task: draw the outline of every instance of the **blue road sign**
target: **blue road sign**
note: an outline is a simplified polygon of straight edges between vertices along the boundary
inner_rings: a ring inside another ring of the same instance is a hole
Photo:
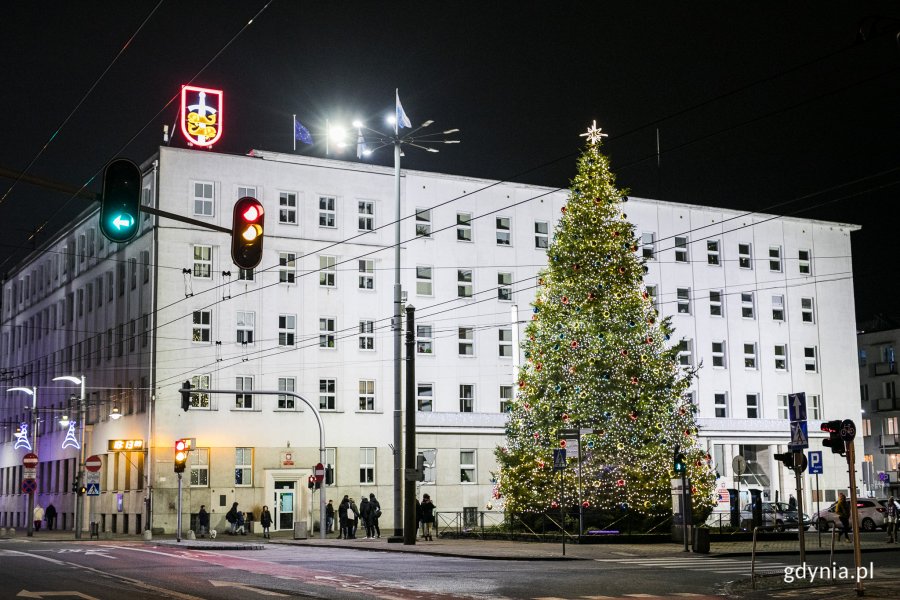
[[[86,486],[86,496],[100,496],[100,483],[88,483]]]
[[[822,451],[810,451],[808,454],[808,460],[809,474],[814,475],[823,474]]]
[[[807,412],[805,391],[793,394],[790,394],[788,402],[790,421],[807,421]]]
[[[808,430],[806,421],[790,422],[791,439],[787,447],[792,451],[797,451],[808,448]]]
[[[566,468],[566,450],[563,448],[559,449],[554,449],[553,454],[553,470],[562,470]]]

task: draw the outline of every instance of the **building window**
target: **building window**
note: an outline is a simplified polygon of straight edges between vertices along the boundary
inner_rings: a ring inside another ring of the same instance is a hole
[[[375,411],[375,380],[359,380],[359,411]]]
[[[499,344],[499,356],[502,357],[509,358],[513,356],[512,339],[512,330],[502,328],[498,330]]]
[[[198,448],[189,451],[190,473],[190,487],[209,487],[209,448]]]
[[[754,300],[754,296],[753,292],[743,292],[741,295],[741,305],[742,317],[748,319],[755,319]]]
[[[816,395],[807,395],[807,415],[809,419],[816,420],[822,419],[822,414],[820,396]]]
[[[191,408],[200,409],[211,409],[210,395],[208,394],[191,394]],[[201,375],[195,375],[191,377],[191,387],[194,389],[210,389],[211,375],[209,374],[203,374]]]
[[[236,315],[237,319],[236,328],[236,342],[240,344],[252,344],[254,341],[255,317],[255,313],[247,311],[237,311]]]
[[[129,289],[133,290],[136,289],[137,283],[137,259],[132,257],[129,261],[129,278],[130,284]]]
[[[213,216],[214,212],[213,184],[206,182],[194,182],[193,186],[194,190],[193,197],[194,215],[203,216]]]
[[[498,300],[503,301],[512,301],[512,273],[504,272],[498,272]]]
[[[534,224],[535,238],[535,248],[540,249],[548,249],[549,227],[547,222],[536,221]]]
[[[757,368],[757,345],[754,341],[753,343],[743,343],[744,361],[745,369],[756,370]]]
[[[655,233],[651,232],[643,232],[641,236],[642,257],[646,260],[651,260],[655,258]]]
[[[256,187],[238,186],[237,191],[237,199],[248,197],[256,198],[257,196]]]
[[[336,279],[336,258],[332,256],[319,256],[319,261],[320,265],[319,270],[319,285],[322,287],[334,288]]]
[[[677,310],[679,314],[691,314],[690,299],[690,288],[677,288]]]
[[[509,385],[499,385],[500,407],[500,412],[505,413],[510,411],[513,397],[513,386]]]
[[[358,229],[361,231],[374,231],[374,202],[370,201],[358,201]]]
[[[654,310],[658,311],[658,286],[654,285],[645,285],[645,290],[650,303]]]
[[[815,323],[814,308],[814,302],[813,298],[810,297],[806,298],[801,298],[801,318],[803,323]]]
[[[476,483],[476,451],[466,449],[464,450],[460,450],[460,483]]]
[[[235,409],[253,409],[253,396],[251,392],[253,388],[253,377],[249,376],[237,376],[235,379],[236,389],[241,391],[235,395]]]
[[[193,246],[193,276],[197,278],[210,279],[212,268],[211,254],[212,250],[211,246]]]
[[[279,192],[279,223],[297,225],[297,196],[295,193],[287,192]]]
[[[726,368],[725,347],[725,341],[714,341],[712,344],[712,366],[715,368]]]
[[[858,362],[860,367],[863,367],[867,365],[867,351],[864,349],[860,349],[858,352]]]
[[[424,483],[435,484],[436,464],[436,449],[420,449],[418,454],[422,454],[425,458],[424,465]]]
[[[433,296],[432,273],[432,267],[428,266],[416,266],[416,294],[420,296]]]
[[[374,350],[374,321],[370,320],[359,320],[359,336],[358,338],[360,350]]]
[[[688,263],[688,237],[676,236],[674,242],[675,258],[675,262]]]
[[[466,269],[457,269],[458,293],[458,298],[471,298],[473,293],[472,276],[472,270]]]
[[[336,228],[336,201],[335,197],[319,196],[319,226],[325,228]]]
[[[332,349],[336,348],[335,347],[336,318],[330,317],[321,317],[319,320],[319,328],[320,332],[319,339],[319,347]]]
[[[336,402],[336,379],[319,379],[320,394],[319,398],[320,410],[335,410]]]
[[[459,412],[464,413],[469,413],[474,411],[474,385],[470,384],[459,384]]]
[[[817,359],[817,347],[804,347],[804,365],[805,371],[810,372],[818,372]]]
[[[370,290],[374,289],[374,267],[375,261],[371,259],[362,259],[358,261],[358,269],[359,273],[358,278],[358,285],[359,289],[363,289]]]
[[[415,233],[417,237],[431,237],[431,209],[417,209],[415,216]]]
[[[772,295],[772,319],[775,321],[785,321],[784,300],[784,295]]]
[[[777,402],[778,418],[786,420],[789,416],[789,412],[788,403],[789,398],[787,394],[778,394],[777,397]]]
[[[417,405],[418,411],[425,412],[433,412],[433,383],[417,383]]]
[[[457,218],[456,237],[457,241],[472,242],[472,230],[471,221],[472,215],[469,213],[457,213],[456,218]]]
[[[142,283],[145,284],[149,283],[150,277],[150,251],[141,251],[142,275]]]
[[[291,284],[295,283],[296,277],[296,253],[279,253],[279,282]]]
[[[253,485],[252,470],[252,448],[244,447],[235,448],[235,471],[234,486],[250,487]]]
[[[433,354],[433,329],[431,325],[426,325],[416,324],[416,348],[417,354]]]
[[[782,272],[781,251],[781,246],[769,246],[769,270],[773,272]]]
[[[359,484],[375,484],[375,470],[376,448],[360,448],[360,473]]]
[[[474,328],[470,327],[458,327],[458,352],[460,356],[474,356]]]
[[[723,316],[722,303],[722,294],[721,289],[717,291],[709,291],[709,308],[711,316]]]
[[[681,339],[677,346],[677,360],[680,365],[687,366],[693,366],[692,349],[692,340],[688,339]]]
[[[863,403],[869,401],[869,393],[868,384],[860,384],[860,398]]]
[[[782,344],[778,344],[774,346],[774,353],[775,369],[778,371],[787,371],[787,349],[786,345]]]
[[[495,221],[496,231],[496,241],[497,245],[506,246],[511,246],[511,236],[510,232],[511,228],[510,218],[506,217],[496,217]]]
[[[292,346],[295,344],[296,328],[296,315],[285,315],[283,314],[278,316],[278,325],[279,329],[278,334],[279,338],[278,343],[281,346]]]
[[[727,418],[728,414],[727,393],[723,392],[714,393],[714,398],[715,418]]]
[[[718,266],[720,265],[720,242],[717,240],[707,240],[707,260],[709,265]]]
[[[799,273],[805,275],[811,275],[811,252],[807,249],[800,249],[798,252],[798,261]]]
[[[751,252],[751,244],[747,243],[738,243],[738,255],[739,267],[743,269],[752,269],[753,267]]]
[[[211,339],[211,311],[193,311],[193,319],[192,342],[198,342],[209,343]]]
[[[238,268],[238,281],[254,281],[254,269],[248,269]]]
[[[296,379],[292,377],[288,377],[286,378],[278,378],[278,391],[289,392],[296,392]],[[285,394],[278,394],[278,409],[293,410],[295,407],[295,397]]]
[[[758,394],[746,394],[747,412],[747,418],[755,419],[759,417],[759,398]]]

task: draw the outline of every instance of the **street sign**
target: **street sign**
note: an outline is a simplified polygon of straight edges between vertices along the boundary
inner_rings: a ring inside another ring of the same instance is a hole
[[[93,483],[98,484],[100,483],[100,472],[85,472],[85,485]]]
[[[578,438],[579,434],[579,429],[561,429],[558,433],[560,438]]]
[[[35,468],[26,468],[24,469],[23,470],[23,479],[36,479],[36,473],[37,469]]]
[[[35,479],[23,479],[21,487],[23,493],[29,494],[34,493],[37,489],[37,484]]]
[[[559,449],[553,449],[553,470],[564,470],[566,467],[566,450],[563,448]]]
[[[808,436],[807,421],[790,422],[791,438],[788,447],[791,451],[795,451],[808,448]]]
[[[102,465],[102,461],[100,457],[96,455],[92,455],[86,459],[84,465],[86,470],[90,472],[95,472],[99,471]]]
[[[23,466],[27,468],[33,468],[37,467],[39,460],[38,455],[34,453],[28,453],[23,456]]]
[[[572,458],[577,460],[579,457],[579,441],[576,437],[576,439],[569,440],[565,448],[567,452],[567,458]]]
[[[793,468],[796,472],[801,473],[805,471],[808,465],[808,461],[806,456],[803,452],[794,453],[795,459]]]
[[[822,451],[811,451],[808,453],[809,469],[809,474],[814,475],[823,474]]]
[[[789,394],[788,406],[789,408],[790,421],[807,421],[807,415],[806,400],[805,391],[793,394]]]
[[[100,483],[87,483],[86,486],[86,496],[100,496]]]
[[[323,463],[319,463],[315,465],[314,472],[316,482],[321,483],[324,479],[325,473],[325,469]]]
[[[842,423],[840,433],[842,440],[846,442],[851,442],[855,437],[856,433],[856,429],[855,425],[853,421],[849,419],[845,419]]]

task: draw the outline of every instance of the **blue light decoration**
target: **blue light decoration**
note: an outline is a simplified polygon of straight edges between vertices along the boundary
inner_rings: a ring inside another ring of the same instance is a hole
[[[75,433],[76,421],[71,421],[68,427],[67,433],[61,447],[64,449],[71,447],[76,449],[80,449],[80,444],[76,438]]]
[[[29,453],[33,450],[30,442],[28,439],[28,423],[22,422],[19,427],[19,431],[14,434],[16,439],[14,449],[25,448]]]

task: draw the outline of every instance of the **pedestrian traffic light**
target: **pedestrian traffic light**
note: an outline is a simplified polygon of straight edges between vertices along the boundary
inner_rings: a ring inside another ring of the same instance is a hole
[[[233,213],[232,242],[232,257],[234,264],[243,269],[249,270],[254,268],[261,262],[262,256],[264,232],[264,210],[261,202],[252,197],[244,196],[235,203]]]
[[[785,467],[790,469],[794,469],[794,455],[791,451],[786,453],[777,453],[773,455],[775,460],[783,463]]]
[[[181,398],[181,404],[182,410],[186,412],[190,409],[191,405],[191,391],[192,386],[190,381],[186,380],[183,385],[182,389],[180,390]]]
[[[186,440],[180,439],[175,442],[174,468],[174,472],[181,473],[185,471],[188,459],[189,445]]]
[[[101,199],[100,222],[101,233],[112,242],[123,243],[132,239],[138,232],[142,189],[141,185],[142,179],[140,170],[135,163],[127,159],[117,159],[110,162],[104,170]]]
[[[327,465],[325,471],[325,481],[326,485],[332,485],[334,482],[334,471],[332,465]]]
[[[684,454],[676,449],[673,456],[673,470],[675,474],[682,474],[686,473],[686,458]]]
[[[320,489],[321,483],[317,481],[317,477],[314,475],[310,475],[308,478],[308,488],[311,490]]]
[[[834,421],[823,422],[821,425],[821,430],[829,433],[829,438],[822,441],[823,446],[830,448],[832,453],[839,454],[843,456],[845,455],[845,444],[840,434],[840,430],[842,425],[842,420],[832,420]]]
[[[425,458],[424,454],[418,454],[416,458],[416,481],[425,481],[425,468],[426,466],[425,462],[426,458]]]

